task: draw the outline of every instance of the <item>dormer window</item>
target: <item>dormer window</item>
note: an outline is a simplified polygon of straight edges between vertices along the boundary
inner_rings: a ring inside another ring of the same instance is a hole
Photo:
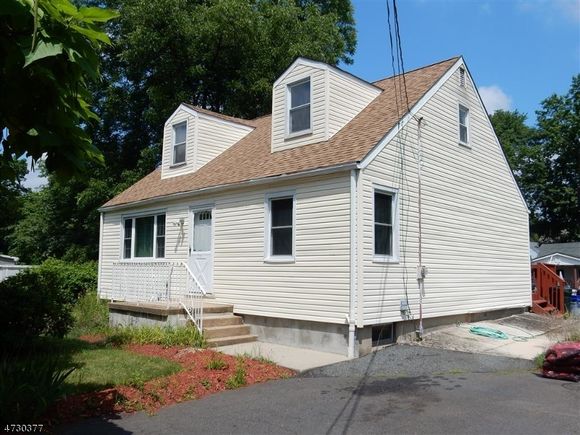
[[[289,102],[288,107],[288,135],[293,135],[299,133],[305,133],[311,130],[311,87],[310,78],[288,85],[288,98]]]
[[[173,165],[181,164],[185,163],[186,159],[186,143],[187,123],[183,122],[173,126]]]

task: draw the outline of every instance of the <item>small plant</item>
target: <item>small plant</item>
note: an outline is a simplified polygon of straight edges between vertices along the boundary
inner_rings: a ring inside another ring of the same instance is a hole
[[[0,360],[0,404],[0,421],[32,421],[41,416],[44,412],[62,393],[63,383],[75,369],[57,356],[51,355],[46,355],[41,359],[30,356],[11,359],[5,357]]]
[[[191,400],[196,398],[195,391],[193,385],[190,385],[186,390],[183,397],[184,400]]]
[[[73,326],[71,333],[72,336],[79,336],[85,334],[96,334],[105,332],[108,329],[109,317],[107,302],[99,299],[96,291],[90,291],[79,297],[72,310]]]
[[[227,368],[228,364],[222,359],[218,357],[214,358],[213,358],[207,363],[206,368],[209,370],[223,370]]]
[[[181,346],[204,347],[205,343],[203,337],[194,326],[177,327],[167,326],[130,326],[122,327],[108,328],[105,332],[108,342],[115,345],[134,344],[158,344],[166,347],[175,346]]]
[[[207,379],[202,379],[200,382],[203,387],[207,390],[209,390],[211,388],[212,384],[211,380],[206,378]]]
[[[543,365],[545,358],[545,352],[540,352],[534,359],[534,364],[537,369],[541,369],[543,366]]]
[[[237,363],[236,369],[233,375],[229,377],[226,381],[226,389],[235,389],[246,385],[246,371],[244,367],[243,361],[238,360],[238,365]]]

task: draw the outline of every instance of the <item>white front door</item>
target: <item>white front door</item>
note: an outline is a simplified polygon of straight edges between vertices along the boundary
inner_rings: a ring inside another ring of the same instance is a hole
[[[213,263],[213,254],[212,225],[213,211],[210,207],[206,209],[200,209],[192,210],[191,214],[192,232],[191,230],[190,244],[189,267],[206,292],[211,293],[212,289]]]

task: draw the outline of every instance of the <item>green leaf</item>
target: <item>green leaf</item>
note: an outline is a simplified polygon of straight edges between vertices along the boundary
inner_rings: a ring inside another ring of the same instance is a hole
[[[95,7],[83,7],[79,9],[80,16],[81,15],[85,21],[98,22],[106,22],[110,20],[119,16],[119,12],[114,10]]]
[[[69,26],[74,29],[78,32],[88,37],[93,41],[99,41],[103,42],[107,44],[111,44],[109,37],[103,32],[98,31],[83,27],[74,25]]]
[[[62,53],[63,49],[63,44],[59,43],[46,42],[42,40],[39,40],[34,50],[26,55],[25,60],[24,68],[32,63],[44,58],[49,57],[56,56]]]

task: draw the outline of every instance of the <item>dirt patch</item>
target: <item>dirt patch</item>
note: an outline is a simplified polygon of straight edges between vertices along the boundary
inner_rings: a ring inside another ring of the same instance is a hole
[[[203,397],[217,392],[276,379],[286,378],[295,375],[293,371],[268,362],[242,357],[235,357],[207,349],[193,349],[181,347],[165,347],[158,345],[128,345],[123,349],[143,355],[160,357],[179,363],[183,369],[175,374],[141,383],[135,382],[131,385],[125,385],[101,391],[69,396],[57,402],[50,412],[48,420],[50,424],[61,424],[88,417],[103,416],[111,417],[124,412],[133,412],[143,410],[153,413],[163,406]]]
[[[89,335],[84,335],[77,337],[82,341],[92,344],[97,344],[104,343],[106,340],[106,336],[103,334],[93,334]]]

